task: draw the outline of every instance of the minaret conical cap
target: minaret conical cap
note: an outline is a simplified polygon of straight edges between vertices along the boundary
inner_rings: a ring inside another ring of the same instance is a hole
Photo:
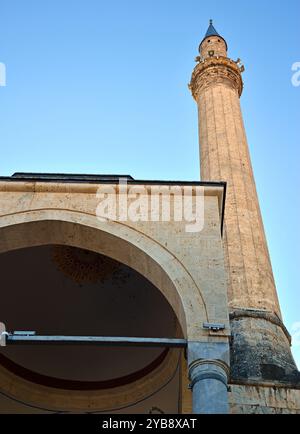
[[[205,35],[203,39],[200,44],[199,48],[204,40],[209,37],[213,36],[217,36],[221,38],[225,43],[226,44],[226,48],[227,50],[227,45],[226,41],[217,31],[213,25],[213,21],[211,18],[209,21],[209,26]]]
[[[209,36],[220,36],[218,32],[216,30],[213,25],[213,23],[212,19],[210,19],[209,24],[209,26],[204,38],[204,39]]]

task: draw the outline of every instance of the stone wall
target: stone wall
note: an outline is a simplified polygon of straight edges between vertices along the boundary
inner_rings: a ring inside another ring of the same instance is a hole
[[[209,52],[213,50],[215,56],[222,56],[226,57],[227,55],[226,44],[222,37],[216,36],[210,36],[209,38],[205,39],[202,43],[200,47],[200,53],[203,58],[205,58],[209,56]]]
[[[127,265],[140,273],[153,283],[164,295],[174,309],[186,337],[191,340],[208,341],[211,337],[227,341],[230,334],[228,312],[226,276],[220,228],[223,189],[219,186],[204,187],[204,226],[200,232],[186,232],[186,221],[99,221],[95,214],[99,200],[97,194],[101,185],[93,184],[42,182],[0,181],[0,252],[19,248],[47,244],[66,244],[100,253]],[[216,333],[203,328],[203,322],[223,322],[227,328]],[[137,185],[148,193],[150,185]],[[118,185],[110,185],[115,189],[118,195]],[[195,195],[195,186],[190,193]]]
[[[293,389],[271,386],[267,387],[257,386],[231,385],[231,391],[229,394],[229,398],[231,410],[231,413],[236,414],[240,413],[251,414],[300,414],[300,389]]]

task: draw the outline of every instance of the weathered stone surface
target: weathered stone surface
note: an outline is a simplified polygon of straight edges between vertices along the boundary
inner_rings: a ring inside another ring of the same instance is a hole
[[[300,384],[300,374],[297,370],[291,354],[289,344],[282,328],[266,319],[257,317],[239,317],[231,320],[232,339],[230,344],[231,350],[230,354],[231,358],[231,379],[237,381],[241,379],[259,383],[265,381],[269,381],[285,383],[292,385]]]
[[[232,334],[231,347],[231,377],[237,379],[251,379],[257,382],[276,381],[288,384],[298,384],[300,375],[297,370],[290,349],[290,336],[283,325],[259,205],[239,99],[243,88],[241,73],[243,69],[238,61],[235,62],[227,57],[227,46],[223,39],[216,36],[209,36],[202,41],[199,49],[201,56],[195,59],[199,62],[194,69],[190,85],[191,92],[198,106],[201,174],[202,180],[222,180],[227,182],[227,188],[224,235],[225,262],[228,273],[228,288],[229,310],[232,314],[231,323]],[[250,310],[257,315],[249,316]]]
[[[236,384],[230,386],[232,391],[229,393],[230,409],[231,413],[258,414],[300,414],[300,390],[280,387],[265,387],[253,386],[235,385]]]

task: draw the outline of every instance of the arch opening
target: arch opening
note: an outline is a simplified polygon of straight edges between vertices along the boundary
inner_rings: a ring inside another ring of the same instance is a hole
[[[145,322],[150,328],[146,329],[138,326],[140,336],[163,337],[186,336],[187,332],[185,325],[185,312],[181,297],[172,278],[170,270],[166,271],[163,254],[159,263],[149,249],[145,248],[144,239],[141,240],[142,249],[133,243],[121,227],[120,237],[112,230],[107,231],[72,221],[65,221],[53,219],[40,219],[36,221],[21,222],[17,224],[5,225],[0,228],[1,238],[1,256],[14,262],[19,255],[19,262],[24,263],[24,255],[32,260],[36,270],[40,272],[40,280],[43,267],[51,260],[54,265],[55,273],[63,274],[65,282],[83,278],[76,268],[76,263],[67,256],[68,265],[62,263],[66,260],[66,249],[80,254],[81,258],[87,251],[109,261],[108,272],[117,276],[123,273],[123,278],[130,269],[130,281],[135,280],[136,287],[143,285],[144,290],[138,294],[126,294],[130,297],[142,296],[143,292],[153,300],[144,304],[148,309],[148,315],[155,299],[161,310],[161,318],[168,319],[161,325],[158,320]],[[92,368],[87,377],[74,375],[74,370],[80,371],[80,357],[75,357],[77,366],[73,365],[73,372],[62,372],[62,366],[53,364],[51,376],[43,363],[38,366],[22,360],[18,359],[18,354],[10,355],[11,362],[34,373],[41,377],[37,382],[43,388],[47,387],[47,394],[41,395],[41,390],[35,390],[29,401],[37,403],[45,401],[45,405],[57,407],[63,403],[63,399],[57,400],[56,388],[49,391],[48,387],[52,386],[44,382],[45,378],[54,381],[58,379],[58,383],[53,385],[58,389],[65,381],[63,393],[67,393],[67,389],[72,390],[72,401],[66,406],[73,411],[74,405],[80,399],[86,401],[86,406],[90,408],[91,399],[85,391],[95,390],[97,397],[92,406],[100,412],[106,407],[112,408],[116,402],[116,396],[120,397],[121,389],[126,387],[124,381],[131,381],[131,396],[127,396],[126,401],[122,404],[131,408],[131,404],[137,401],[139,396],[153,395],[155,388],[162,384],[162,380],[167,383],[176,374],[178,380],[179,364],[179,350],[156,350],[152,352],[143,351],[143,362],[135,360],[136,365],[131,364],[131,372],[126,371],[125,366],[121,364],[121,371],[115,373],[114,378],[108,378],[104,371],[101,372],[102,377],[92,375]],[[81,288],[88,292],[89,288],[93,288],[94,283],[76,282],[76,290]],[[149,376],[156,379],[151,387],[146,387],[141,394],[140,381],[146,385]],[[24,384],[16,384],[16,396],[24,394]],[[97,268],[90,264],[89,272],[93,275],[97,272]],[[112,278],[106,276],[104,280],[110,280],[104,284],[110,286]],[[43,266],[38,265],[37,261],[44,257]],[[120,322],[129,326],[128,317]],[[145,310],[140,309],[141,316],[145,319]],[[124,305],[124,300],[119,300],[120,307]],[[60,296],[53,294],[53,301]],[[70,296],[71,288],[64,284],[67,288]],[[0,372],[0,384],[3,376],[3,372]],[[119,381],[118,387],[114,383],[115,379]],[[70,262],[72,265],[74,273],[70,270]],[[121,357],[114,357],[120,363]],[[84,328],[78,334],[83,334]],[[113,320],[110,324],[117,324]],[[109,296],[114,296],[112,291]],[[112,331],[109,335],[115,335]],[[50,287],[47,292],[50,294]],[[109,312],[104,309],[104,313]],[[120,335],[120,331],[115,334]]]

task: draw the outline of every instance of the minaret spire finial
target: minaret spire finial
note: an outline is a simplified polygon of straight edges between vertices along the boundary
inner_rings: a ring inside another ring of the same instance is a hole
[[[209,25],[212,25],[213,24],[213,20],[211,18],[209,21]]]

